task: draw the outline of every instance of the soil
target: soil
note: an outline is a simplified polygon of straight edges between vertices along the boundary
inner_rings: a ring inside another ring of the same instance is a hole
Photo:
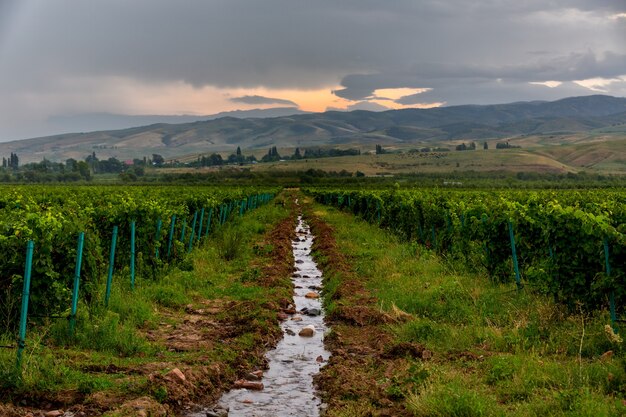
[[[198,406],[213,403],[239,379],[258,368],[264,361],[265,352],[274,347],[282,336],[277,316],[291,304],[292,285],[289,277],[293,271],[293,258],[291,242],[295,235],[296,210],[292,208],[292,213],[267,233],[256,247],[271,248],[269,255],[262,263],[259,257],[250,267],[262,271],[256,283],[272,289],[261,306],[252,301],[240,302],[235,301],[198,299],[186,307],[182,315],[180,311],[161,309],[162,321],[159,327],[145,332],[146,338],[164,347],[167,352],[187,352],[185,361],[177,362],[167,361],[165,352],[158,354],[160,360],[134,367],[121,367],[114,364],[84,366],[81,371],[97,374],[118,374],[130,381],[131,388],[125,393],[101,391],[86,395],[74,391],[63,393],[41,393],[29,398],[14,398],[12,403],[25,405],[0,404],[0,416],[14,417],[41,416],[51,410],[71,411],[75,416],[93,416],[113,414],[117,416],[155,416],[180,415]],[[245,333],[252,333],[254,341],[252,348],[238,350],[236,357],[212,362],[208,353],[219,345],[230,345],[240,347],[235,339]],[[167,393],[166,398],[158,403],[159,392]],[[174,369],[178,369],[184,375],[182,379]],[[137,384],[135,394],[132,388],[132,384]]]
[[[333,330],[324,342],[332,355],[328,363],[315,378],[317,386],[321,392],[323,401],[327,404],[327,415],[341,414],[351,403],[369,402],[375,409],[373,416],[412,416],[405,408],[402,401],[389,388],[391,383],[389,376],[394,375],[397,369],[406,368],[408,359],[430,360],[432,353],[419,344],[398,343],[387,325],[407,318],[400,314],[391,315],[381,311],[377,306],[376,298],[367,291],[365,278],[355,273],[351,267],[350,262],[338,247],[332,227],[323,221],[310,210],[306,212],[307,221],[316,237],[313,249],[325,277],[339,277],[341,281],[331,298],[336,307],[327,317],[328,323]]]

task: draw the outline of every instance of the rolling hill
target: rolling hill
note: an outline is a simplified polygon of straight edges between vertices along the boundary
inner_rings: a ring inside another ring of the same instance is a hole
[[[255,118],[226,117],[175,124],[159,123],[139,127],[83,133],[74,133],[0,143],[0,156],[16,151],[23,162],[40,160],[44,157],[53,160],[63,160],[70,157],[81,159],[95,150],[100,158],[116,157],[126,159],[157,153],[166,157],[215,152],[232,152],[237,146],[249,150],[263,150],[271,146],[286,148],[313,146],[361,146],[372,149],[375,144],[401,147],[418,146],[422,144],[502,138],[517,138],[530,135],[560,135],[580,133],[608,132],[626,135],[626,98],[595,95],[568,98],[552,102],[539,101],[492,105],[468,105],[422,109],[410,109],[375,112],[366,111],[311,113],[277,117]]]

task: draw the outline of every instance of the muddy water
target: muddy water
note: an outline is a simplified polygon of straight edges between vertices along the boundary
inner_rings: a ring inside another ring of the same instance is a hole
[[[285,416],[320,416],[321,400],[315,394],[312,377],[328,359],[331,354],[324,349],[323,338],[328,329],[325,325],[320,298],[309,298],[314,294],[319,294],[322,284],[322,274],[311,257],[313,237],[308,226],[299,216],[295,240],[292,244],[296,270],[292,278],[295,287],[294,300],[297,313],[281,323],[284,336],[275,349],[267,353],[269,368],[262,376],[263,390],[257,391],[242,389],[235,389],[223,395],[216,408],[193,414],[188,417],[200,417],[217,415],[266,417]],[[300,331],[307,326],[316,329],[312,337],[299,336]]]

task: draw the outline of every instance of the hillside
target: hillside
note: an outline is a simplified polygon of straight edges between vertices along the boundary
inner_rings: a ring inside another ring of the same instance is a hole
[[[411,109],[376,112],[365,111],[312,113],[268,118],[248,118],[228,117],[177,124],[160,123],[127,129],[68,134],[0,143],[0,155],[17,152],[23,162],[40,160],[44,157],[53,160],[63,160],[67,158],[82,158],[94,151],[102,158],[114,157],[125,159],[158,153],[166,157],[215,152],[231,152],[238,146],[248,150],[263,150],[271,146],[286,148],[313,146],[360,146],[370,149],[376,144],[387,146],[409,147],[432,143],[521,137],[531,135],[609,132],[616,134],[626,133],[626,98],[596,95],[568,98],[552,102],[539,101],[480,106],[469,105],[422,109]]]

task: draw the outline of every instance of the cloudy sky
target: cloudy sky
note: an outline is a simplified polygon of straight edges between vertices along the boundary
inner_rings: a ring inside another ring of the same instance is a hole
[[[502,103],[523,100],[551,100],[569,96],[595,94],[626,96],[626,0],[151,0],[0,0],[0,141],[55,133],[47,122],[51,117],[98,112],[125,114],[211,114],[228,110],[294,106],[311,112],[332,109],[382,109],[446,105]]]

